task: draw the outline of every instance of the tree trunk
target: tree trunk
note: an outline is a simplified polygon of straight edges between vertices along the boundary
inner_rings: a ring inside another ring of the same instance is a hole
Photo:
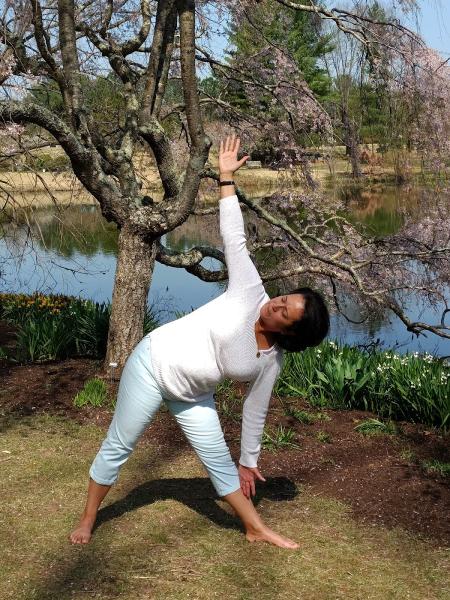
[[[354,178],[360,178],[362,175],[360,164],[360,155],[359,151],[358,138],[355,126],[352,122],[345,107],[342,107],[342,121],[344,128],[346,151],[346,155],[349,155],[352,168],[352,174]]]
[[[154,243],[145,241],[133,232],[126,224],[120,231],[118,245],[118,255],[112,302],[112,309],[109,328],[106,357],[104,366],[106,371],[111,369],[110,363],[118,363],[112,372],[115,379],[119,377],[125,362],[134,347],[143,336],[143,326],[146,303],[154,265],[156,252],[156,247]]]

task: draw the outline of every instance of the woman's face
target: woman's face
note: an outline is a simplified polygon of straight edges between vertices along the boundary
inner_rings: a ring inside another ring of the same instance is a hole
[[[283,333],[295,322],[301,319],[303,315],[305,301],[302,294],[293,294],[275,297],[262,306],[260,313],[260,321],[266,331],[270,331],[274,332]]]

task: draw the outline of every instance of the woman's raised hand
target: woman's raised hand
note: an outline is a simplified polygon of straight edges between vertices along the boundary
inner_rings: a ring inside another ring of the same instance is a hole
[[[233,134],[225,139],[225,141],[220,140],[219,157],[219,170],[221,174],[233,175],[233,173],[237,170],[248,160],[249,156],[247,155],[238,161],[237,156],[240,144],[240,138]]]

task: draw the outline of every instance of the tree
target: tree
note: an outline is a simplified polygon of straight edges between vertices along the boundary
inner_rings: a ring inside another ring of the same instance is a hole
[[[268,71],[272,75],[268,82],[274,86],[279,69],[274,69],[274,53],[280,50],[295,68],[293,74],[298,72],[317,104],[313,112],[318,113],[319,103],[327,98],[331,85],[331,80],[326,71],[320,64],[321,59],[331,50],[330,36],[322,33],[322,20],[313,13],[294,11],[281,5],[275,0],[271,0],[264,3],[260,3],[251,10],[245,10],[245,20],[241,20],[241,14],[235,13],[227,29],[232,49],[228,50],[227,64],[238,67],[248,61],[255,66],[255,72]],[[273,98],[272,92],[263,87],[252,92],[244,85],[237,82],[233,82],[225,88],[223,97],[226,101],[258,119],[262,112],[275,124],[286,118],[285,112]],[[252,153],[256,158],[262,158],[265,163],[280,165],[284,163],[284,156],[280,157],[273,146],[271,135],[272,131],[265,131],[257,141]],[[297,128],[296,145],[301,147],[311,143],[310,134],[315,131],[315,119],[311,113],[301,128]],[[285,65],[290,71],[290,64]],[[290,93],[295,93],[295,87]]]
[[[184,253],[172,252],[163,247],[160,238],[198,211],[196,199],[201,179],[218,180],[218,174],[205,167],[212,141],[205,132],[203,107],[215,105],[223,115],[232,114],[238,129],[242,122],[254,124],[256,118],[229,105],[220,95],[199,97],[196,63],[209,65],[211,70],[245,86],[247,96],[264,89],[285,117],[275,123],[259,113],[257,126],[272,136],[273,144],[282,146],[294,139],[307,124],[318,130],[330,120],[315,98],[294,60],[280,48],[269,48],[273,55],[266,67],[247,59],[244,65],[227,65],[214,58],[201,44],[201,35],[207,36],[207,11],[245,11],[260,3],[255,0],[216,2],[187,0],[141,1],[139,9],[132,1],[76,3],[72,0],[47,1],[31,0],[28,5],[18,0],[9,2],[2,16],[0,78],[8,94],[0,102],[0,116],[5,125],[2,133],[14,140],[25,125],[32,124],[49,134],[68,156],[74,175],[97,200],[104,216],[119,228],[118,254],[106,361],[122,364],[142,334],[145,305],[155,260],[188,270],[208,282],[225,279],[225,270],[209,271],[200,264],[206,255],[224,261],[223,254],[215,248],[196,248]],[[238,191],[241,201],[276,229],[262,244],[289,246],[304,264],[287,266],[281,274],[292,277],[302,273],[318,274],[323,280],[355,288],[370,302],[393,308],[415,332],[427,329],[448,337],[448,327],[410,322],[382,284],[378,289],[369,269],[374,265],[365,254],[378,247],[375,241],[365,244],[344,218],[326,214],[324,200],[315,196],[298,198],[316,219],[300,234],[283,216],[281,199],[274,215]],[[117,126],[111,135],[96,124],[82,75],[96,78],[113,70],[123,105]],[[382,26],[350,11],[324,9],[319,3],[300,4],[284,0],[277,0],[281,6],[329,20],[372,52],[371,28]],[[165,194],[159,203],[143,192],[143,183],[133,161],[137,146],[146,148],[149,163],[154,159]],[[23,89],[41,82],[41,78],[53,81],[63,101],[63,112],[23,98]],[[180,157],[173,152],[173,141],[165,121],[179,117],[188,145],[187,164],[180,165]],[[437,265],[445,254],[441,236],[416,251],[417,257]],[[399,265],[412,252],[406,247],[399,255]],[[20,143],[29,150],[34,141],[21,139]],[[400,31],[398,23],[390,23],[391,30]],[[274,272],[263,275],[274,280]],[[183,102],[177,97],[181,86]],[[251,136],[252,126],[243,131]]]

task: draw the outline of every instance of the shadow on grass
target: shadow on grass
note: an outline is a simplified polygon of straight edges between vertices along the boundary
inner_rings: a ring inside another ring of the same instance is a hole
[[[218,526],[229,529],[236,529],[243,530],[239,520],[220,508],[217,504],[214,490],[208,478],[174,478],[154,480],[138,486],[131,491],[123,498],[104,508],[99,511],[94,531],[102,524],[141,507],[158,501],[171,499],[182,503],[208,519]],[[294,499],[298,493],[295,483],[284,477],[268,478],[266,483],[259,483],[254,501],[256,507],[263,498],[273,501],[284,501]]]
[[[68,553],[63,553],[54,559],[56,564],[43,580],[33,587],[33,594],[26,597],[35,600],[68,600],[74,597],[83,598],[92,593],[94,598],[110,599],[119,598],[128,593],[129,583],[120,571],[111,571],[110,565],[106,565],[104,569],[98,567],[106,561],[101,545],[94,546],[90,544],[86,546],[73,546]],[[220,508],[216,503],[217,496],[208,478],[190,478],[158,479],[135,487],[123,498],[103,508],[99,511],[95,529],[105,523],[153,502],[172,499],[181,502],[223,529],[231,529],[242,531],[239,520]],[[299,494],[295,483],[285,477],[267,478],[267,483],[261,483],[254,501],[256,505],[264,499],[275,501],[293,500]]]

